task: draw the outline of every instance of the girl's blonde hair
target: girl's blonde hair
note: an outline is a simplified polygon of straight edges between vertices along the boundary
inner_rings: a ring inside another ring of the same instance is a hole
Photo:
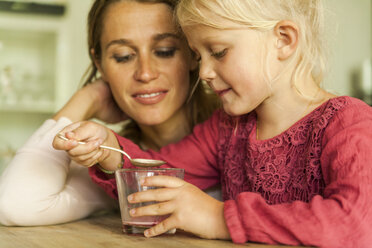
[[[228,29],[233,27],[226,27],[226,22],[221,22],[221,20],[229,21],[240,26],[242,25],[260,31],[266,31],[271,30],[282,20],[289,20],[295,23],[299,28],[299,40],[297,49],[293,59],[298,62],[292,77],[293,85],[297,90],[296,83],[300,77],[305,74],[311,75],[315,82],[319,85],[323,80],[326,69],[326,61],[323,36],[323,18],[324,13],[322,0],[180,0],[176,9],[176,13],[179,24],[183,27],[199,24],[204,25],[218,29]],[[220,18],[214,18],[210,15],[215,15]]]
[[[174,11],[175,7],[179,0],[95,0],[88,15],[88,46],[91,63],[85,76],[85,85],[90,83],[98,77],[98,70],[95,64],[95,60],[100,61],[102,53],[101,45],[100,42],[103,31],[103,24],[106,12],[109,6],[118,2],[134,2],[150,4],[166,4],[170,9],[170,11]],[[189,101],[183,103],[186,105],[190,129],[191,129],[197,124],[209,118],[214,110],[220,106],[218,98],[213,94],[208,93],[208,89],[202,84],[198,84],[198,69],[190,72],[190,84]],[[138,144],[141,137],[141,131],[136,122],[132,120],[128,120],[120,133],[121,135],[130,139]],[[191,94],[191,89],[196,88],[192,95]],[[89,51],[94,50],[94,55]]]

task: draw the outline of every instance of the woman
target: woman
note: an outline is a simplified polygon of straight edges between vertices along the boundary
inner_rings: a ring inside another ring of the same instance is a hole
[[[91,81],[99,75],[103,78],[80,89],[52,119],[46,121],[20,150],[4,172],[0,180],[0,223],[7,225],[44,225],[61,223],[80,219],[100,210],[112,208],[116,205],[100,188],[91,182],[87,170],[68,159],[66,153],[54,150],[51,145],[54,136],[64,127],[73,122],[95,118],[112,123],[129,119],[122,134],[131,139],[143,148],[156,150],[167,144],[177,142],[190,132],[194,125],[208,118],[217,104],[211,95],[206,94],[201,84],[197,85],[198,64],[187,45],[186,41],[173,21],[172,13],[176,1],[169,0],[123,1],[96,0],[90,11],[88,21],[88,36],[92,67],[87,82]],[[195,93],[190,93],[196,85]]]

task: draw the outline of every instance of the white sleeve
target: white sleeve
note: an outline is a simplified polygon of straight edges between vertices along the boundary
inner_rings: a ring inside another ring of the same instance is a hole
[[[60,118],[57,122],[51,119],[46,121],[29,139],[22,148],[19,149],[13,159],[6,168],[0,178],[0,223],[4,225],[19,225],[23,226],[56,224],[80,219],[100,210],[111,208],[116,205],[113,200],[108,197],[101,188],[92,182],[89,176],[87,169],[71,161],[65,152],[55,150],[52,146],[52,142],[55,135],[67,125],[72,122],[66,118]]]

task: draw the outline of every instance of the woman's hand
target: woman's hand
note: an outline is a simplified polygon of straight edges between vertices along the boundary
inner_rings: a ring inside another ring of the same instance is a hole
[[[95,110],[92,114],[91,118],[96,118],[103,121],[107,123],[116,123],[127,119],[126,115],[119,107],[116,103],[111,92],[111,90],[108,84],[99,78],[98,80],[87,85],[80,90],[84,91],[85,89],[90,96],[95,95],[93,105],[96,106]]]
[[[65,105],[53,118],[57,120],[61,117],[67,117],[73,122],[88,120],[92,118],[96,118],[105,122],[110,123],[116,123],[126,119],[127,117],[123,111],[118,107],[112,96],[110,86],[102,80],[99,79],[91,83],[78,90]]]
[[[153,201],[158,201],[159,203],[130,210],[130,215],[134,217],[145,216],[164,215],[171,214],[168,218],[155,226],[145,231],[145,236],[148,237],[156,236],[166,232],[174,228],[178,228],[194,234],[204,238],[213,239],[231,239],[224,219],[223,202],[218,201],[208,195],[195,186],[175,177],[162,176],[146,177],[141,185],[148,186],[157,186],[162,188],[135,193],[127,197],[130,203],[135,203]]]
[[[65,136],[68,140],[64,140],[57,136],[56,135],[53,141],[53,147],[58,150],[66,150],[70,158],[79,164],[88,167],[98,163],[104,168],[108,170],[113,170],[117,169],[117,165],[121,162],[121,157],[120,153],[114,152],[106,149],[102,149],[98,146],[103,145],[101,144],[121,149],[114,134],[107,128],[97,123],[90,121],[85,121],[83,122],[77,122],[70,125],[61,130],[58,134]],[[79,144],[78,141],[84,142],[86,144]]]

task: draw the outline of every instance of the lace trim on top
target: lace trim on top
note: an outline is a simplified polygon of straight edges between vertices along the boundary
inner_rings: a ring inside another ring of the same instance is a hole
[[[252,113],[239,117],[231,117],[222,112],[220,118],[220,138],[218,145],[218,159],[222,174],[221,182],[223,186],[223,200],[235,199],[240,192],[258,192],[270,204],[288,203],[297,200],[309,202],[314,195],[322,195],[325,187],[320,162],[320,158],[322,151],[322,137],[329,122],[337,111],[346,106],[348,102],[348,97],[337,97],[327,101],[279,135],[267,140],[256,140],[256,114]]]

